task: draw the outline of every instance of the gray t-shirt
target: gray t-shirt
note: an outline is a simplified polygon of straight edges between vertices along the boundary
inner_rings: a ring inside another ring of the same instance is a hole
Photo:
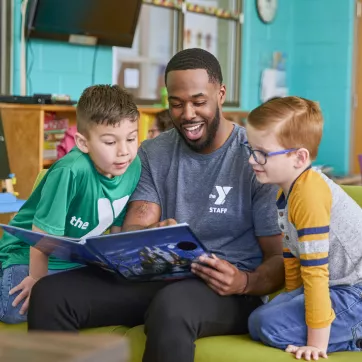
[[[242,270],[253,270],[262,263],[262,254],[256,236],[280,235],[277,219],[276,197],[277,187],[258,183],[252,169],[248,163],[247,152],[241,144],[246,141],[245,128],[235,125],[231,135],[222,147],[210,154],[200,154],[193,151],[188,147],[175,129],[163,133],[153,140],[147,140],[142,143],[138,152],[142,165],[141,179],[130,201],[142,200],[160,204],[162,212],[161,219],[174,218],[178,222],[187,222],[197,236],[211,252],[235,265]]]

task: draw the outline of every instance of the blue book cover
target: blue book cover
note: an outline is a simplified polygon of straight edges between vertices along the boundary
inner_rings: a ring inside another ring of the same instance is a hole
[[[119,273],[129,280],[147,280],[178,279],[193,277],[190,268],[191,263],[198,260],[200,256],[209,253],[205,247],[195,235],[188,224],[184,223],[171,226],[105,235],[83,239],[75,239],[40,233],[11,226],[0,224],[4,230],[48,255],[54,256],[60,259],[87,265],[95,265]]]

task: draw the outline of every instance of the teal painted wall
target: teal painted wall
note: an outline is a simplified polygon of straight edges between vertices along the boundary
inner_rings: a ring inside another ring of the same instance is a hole
[[[287,52],[287,77],[290,94],[309,98],[320,102],[325,119],[324,135],[316,163],[332,165],[336,173],[344,174],[349,172],[352,86],[355,0],[278,0],[279,8],[275,21],[267,25],[262,23],[258,18],[255,4],[255,0],[244,0],[245,21],[243,38],[242,91],[241,102],[243,110],[250,110],[260,104],[259,95],[260,78],[262,69],[268,66],[268,62],[273,51]]]
[[[260,104],[260,83],[261,73],[264,68],[270,67],[272,59],[272,55],[274,51],[279,51],[287,54],[287,64],[288,84],[290,87],[290,78],[293,54],[293,20],[294,0],[278,0],[278,12],[272,24],[264,24],[259,18],[257,13],[255,0],[244,0],[244,16],[242,52],[241,93],[241,105],[242,109],[248,111],[254,108]]]
[[[337,173],[349,173],[351,119],[353,60],[355,0],[294,0],[294,53],[291,77],[293,81],[291,90],[293,94],[319,101],[325,118],[324,133],[317,160],[318,163],[332,165]]]

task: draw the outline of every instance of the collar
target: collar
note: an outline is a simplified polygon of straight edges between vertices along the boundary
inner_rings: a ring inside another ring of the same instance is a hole
[[[278,209],[285,209],[286,206],[291,193],[294,186],[298,179],[306,172],[312,168],[312,167],[310,164],[292,183],[287,196],[286,198],[284,192],[282,192],[276,203]]]

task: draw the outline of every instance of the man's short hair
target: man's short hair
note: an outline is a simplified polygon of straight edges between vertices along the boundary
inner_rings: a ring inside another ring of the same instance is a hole
[[[136,122],[139,118],[139,112],[133,97],[130,93],[116,85],[95,85],[85,89],[82,94],[77,105],[77,127],[79,132],[86,135],[90,127],[101,124],[112,125],[116,125],[125,120]]]
[[[251,111],[248,116],[247,121],[253,128],[261,130],[266,130],[271,128],[276,129],[276,137],[281,146],[287,149],[294,148],[304,148],[308,150],[312,161],[317,157],[318,149],[322,137],[323,129],[323,116],[318,103],[300,97],[290,96],[291,97],[277,98],[268,101]]]
[[[222,84],[223,78],[220,64],[216,57],[207,51],[200,48],[192,48],[183,50],[175,54],[171,59],[167,65],[165,72],[165,83],[167,86],[167,77],[168,73],[172,71],[183,70],[189,70],[202,69],[206,70],[209,78],[209,82],[213,83]]]

